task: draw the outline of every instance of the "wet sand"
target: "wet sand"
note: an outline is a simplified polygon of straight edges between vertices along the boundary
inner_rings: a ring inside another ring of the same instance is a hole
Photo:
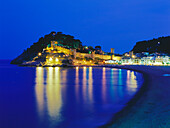
[[[105,125],[104,125],[100,127],[119,128],[170,128],[170,66],[141,66],[130,65],[126,66],[111,66],[117,68],[128,69],[136,71],[143,73],[145,81],[143,85],[140,90],[134,97],[127,105],[123,110],[118,113],[112,118],[110,122],[109,122]]]

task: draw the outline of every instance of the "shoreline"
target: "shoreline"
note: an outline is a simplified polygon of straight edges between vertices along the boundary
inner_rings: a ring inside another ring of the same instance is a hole
[[[144,78],[144,82],[140,89],[135,95],[120,112],[116,113],[109,122],[99,127],[101,128],[105,127],[114,128],[130,128],[135,127],[139,128],[162,127],[170,127],[170,117],[167,115],[170,115],[170,79],[169,75],[165,76],[162,75],[166,74],[170,74],[170,66],[149,66],[129,65],[123,66],[109,66],[107,67],[113,68],[117,68],[122,69],[131,70],[142,73]],[[163,116],[159,114],[163,112]],[[164,86],[162,89],[162,85]]]

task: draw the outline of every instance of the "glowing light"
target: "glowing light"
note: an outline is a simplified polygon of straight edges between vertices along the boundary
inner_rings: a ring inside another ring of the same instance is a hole
[[[38,56],[41,56],[43,54],[39,53],[38,52]]]
[[[135,55],[132,55],[132,58],[135,58]]]
[[[58,72],[58,70],[61,68],[59,67],[55,67],[55,71]]]
[[[170,76],[170,74],[163,74],[163,76]]]
[[[59,60],[57,57],[56,59],[55,59],[57,63]]]
[[[51,56],[49,59],[49,61],[52,61],[53,60]]]

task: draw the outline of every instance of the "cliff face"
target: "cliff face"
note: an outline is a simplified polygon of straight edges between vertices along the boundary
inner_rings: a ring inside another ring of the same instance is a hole
[[[134,54],[135,53],[147,52],[152,53],[156,52],[161,53],[165,53],[170,54],[170,36],[166,36],[168,37],[160,37],[157,39],[150,40],[146,41],[141,41],[136,43],[136,44],[132,50],[133,52],[134,50]]]
[[[51,41],[57,41],[62,45],[72,48],[77,48],[82,46],[82,42],[79,40],[74,39],[74,37],[69,35],[62,34],[61,32],[55,33],[57,32],[51,32],[50,34],[46,35],[45,36],[40,38],[38,42],[37,42],[30,46],[32,47],[26,49],[25,51],[24,49],[24,52],[13,60],[12,59],[11,64],[21,64],[26,61],[30,61],[36,56],[37,56],[38,53],[43,51],[43,49],[47,47],[47,46],[51,44]]]

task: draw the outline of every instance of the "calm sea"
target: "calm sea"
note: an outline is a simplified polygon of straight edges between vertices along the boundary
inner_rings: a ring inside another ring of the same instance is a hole
[[[112,118],[114,114],[122,109],[125,105],[134,95],[138,91],[141,86],[143,82],[142,74],[133,71],[127,70],[118,69],[110,68],[94,68],[90,67],[76,68],[71,68],[49,67],[44,68],[42,67],[20,67],[13,65],[9,64],[10,61],[0,61],[0,128],[55,128],[59,127],[64,128],[86,128],[97,127],[106,123]]]

